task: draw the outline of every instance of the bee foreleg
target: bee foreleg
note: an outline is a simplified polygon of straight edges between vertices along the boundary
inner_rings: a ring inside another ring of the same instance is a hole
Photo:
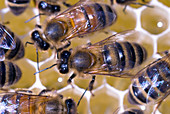
[[[170,92],[169,92],[160,100],[162,101],[159,101],[153,111],[153,114],[156,114],[156,112],[161,104],[163,100],[169,96]]]
[[[40,70],[39,67],[39,59],[38,48],[36,48],[37,60],[37,66],[38,72]]]
[[[34,43],[26,41],[28,42],[25,43],[25,47],[27,47],[27,43],[28,44],[34,45]]]
[[[68,47],[71,45],[71,42],[69,41],[66,43],[67,44],[62,47],[57,49],[57,52],[59,52]]]
[[[16,93],[24,93],[28,94],[29,93],[34,93],[30,90],[24,89],[18,89],[20,90],[15,90]]]
[[[74,72],[69,78],[67,81],[67,83],[71,85],[72,87],[73,88],[74,88],[72,84],[70,83],[72,83],[72,79],[76,77],[76,74]]]
[[[93,87],[95,81],[95,77],[97,76],[93,75],[92,78],[92,79],[89,84],[89,90],[91,93],[93,97],[95,95],[92,93]]]
[[[37,95],[42,96],[40,95],[45,95],[49,92],[51,92],[51,90],[45,89],[44,89]]]

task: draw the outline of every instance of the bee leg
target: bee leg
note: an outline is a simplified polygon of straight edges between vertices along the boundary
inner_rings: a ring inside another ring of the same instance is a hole
[[[156,114],[156,112],[164,99],[168,97],[170,94],[170,92],[168,92],[161,100],[161,102],[160,100],[154,109],[153,113],[151,114]]]
[[[70,83],[72,83],[72,79],[75,78],[76,74],[74,72],[69,78],[67,81],[67,84],[70,84],[72,87],[73,88],[75,87]]]
[[[39,66],[39,59],[38,48],[36,48],[37,60],[37,67],[38,71],[40,71]]]
[[[95,81],[95,77],[97,76],[93,75],[92,78],[92,79],[89,84],[89,90],[91,93],[93,97],[95,95],[92,93],[93,87]]]
[[[34,45],[34,43],[26,41],[28,42],[25,43],[25,47],[27,47],[27,43],[28,44]]]
[[[34,93],[30,90],[26,90],[22,89],[24,90],[21,89],[19,90],[14,91],[17,93]]]
[[[165,56],[169,54],[169,50],[168,50],[161,52],[157,52],[157,54]]]
[[[71,7],[72,5],[68,3],[67,4],[64,0],[63,5],[67,7]]]
[[[72,42],[68,41],[67,44],[62,47],[57,49],[57,52],[59,52],[68,47],[72,44],[70,43]]]
[[[124,14],[126,14],[126,11],[125,11],[127,7],[127,5],[125,5],[125,7],[123,9]]]
[[[47,95],[45,94],[52,91],[48,89],[44,89],[37,95],[41,96],[42,95]]]

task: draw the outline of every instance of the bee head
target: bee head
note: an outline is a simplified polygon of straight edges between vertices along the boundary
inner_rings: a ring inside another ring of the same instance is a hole
[[[68,64],[68,60],[71,54],[71,52],[70,52],[66,50],[64,51],[60,54],[60,62],[58,68],[60,73],[65,74],[69,72]]]

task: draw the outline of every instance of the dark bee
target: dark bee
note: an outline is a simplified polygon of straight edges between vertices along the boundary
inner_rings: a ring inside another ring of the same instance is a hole
[[[132,83],[129,88],[128,99],[128,100],[131,104],[138,105],[157,104],[157,108],[155,110],[158,108],[161,103],[170,93],[170,85],[169,87],[170,81],[170,53],[169,53],[160,59],[158,59],[144,68],[136,74],[136,78],[134,78]]]
[[[92,87],[91,87],[95,80],[95,75],[106,75],[110,76],[123,77],[128,74],[129,75],[129,70],[132,69],[141,64],[145,61],[147,57],[147,53],[145,48],[137,43],[125,41],[118,41],[120,42],[115,41],[116,37],[123,35],[123,36],[128,34],[134,31],[127,31],[125,32],[119,33],[115,35],[109,37],[97,43],[86,46],[78,47],[77,49],[70,51],[65,50],[61,52],[57,62],[59,72],[63,74],[69,73],[70,69],[74,71],[74,72],[68,80],[69,85],[70,84],[72,79],[77,75],[83,77],[87,74],[93,75],[92,80],[90,83],[89,88],[91,91]],[[56,65],[55,63],[53,66]]]
[[[5,108],[1,110],[1,113],[22,113],[39,114],[66,114],[64,113],[71,114],[76,114],[77,112],[77,108],[75,103],[73,99],[70,98],[68,99],[63,98],[61,95],[51,96],[38,95],[28,94],[11,92],[7,92],[5,93],[0,93],[1,100],[1,104],[2,103],[4,104],[0,107],[3,107],[4,106]]]
[[[11,62],[5,61],[0,61],[0,85],[1,89],[3,87],[10,86],[14,84],[19,81],[19,80],[21,77],[22,73],[19,67],[15,64]]]
[[[116,21],[117,17],[117,15],[114,9],[110,6],[106,4],[99,3],[87,1],[81,1],[76,4],[65,11],[57,15],[53,15],[48,18],[47,18],[46,22],[43,26],[43,32],[47,40],[49,40],[57,49],[62,50],[65,46],[63,45],[67,45],[70,43],[69,40],[74,37],[81,36],[93,32],[98,31],[107,27],[111,25]]]
[[[6,0],[6,3],[7,5],[10,9],[13,14],[17,16],[23,13],[29,5],[30,0]]]
[[[0,40],[1,38],[0,45],[1,43],[0,50],[0,61],[3,61],[5,58],[9,60],[17,60],[23,58],[25,53],[24,47],[22,42],[18,36],[17,36],[9,29],[5,26],[1,24],[0,25]]]

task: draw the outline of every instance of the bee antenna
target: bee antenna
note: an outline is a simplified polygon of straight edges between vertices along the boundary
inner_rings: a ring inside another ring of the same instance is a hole
[[[35,15],[35,16],[31,18],[24,22],[27,23],[37,17],[41,15],[46,15],[43,13],[39,13],[41,14]]]
[[[36,75],[38,73],[42,72],[51,68],[57,65],[58,64],[55,64],[51,65],[51,66],[39,71],[33,74]]]
[[[79,106],[80,102],[84,96],[88,88],[88,86],[80,98],[77,104],[77,108]]]

